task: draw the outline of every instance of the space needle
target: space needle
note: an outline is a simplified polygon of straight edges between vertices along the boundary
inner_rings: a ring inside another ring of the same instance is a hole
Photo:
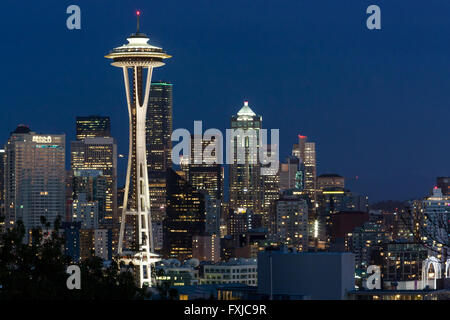
[[[151,218],[146,153],[146,116],[153,69],[164,65],[163,60],[171,57],[160,48],[149,44],[149,38],[139,30],[139,18],[141,13],[137,10],[137,31],[127,38],[128,43],[114,49],[104,57],[114,60],[111,65],[122,68],[124,79],[129,118],[129,148],[127,172],[122,215],[119,237],[118,252],[121,260],[128,264],[132,263],[136,280],[140,287],[147,286],[152,286],[152,264],[159,260],[158,255],[154,253]],[[147,71],[145,81],[143,74]]]

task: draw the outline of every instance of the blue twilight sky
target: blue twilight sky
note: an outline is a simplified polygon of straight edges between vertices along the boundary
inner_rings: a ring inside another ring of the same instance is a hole
[[[135,9],[142,10],[141,29],[149,36],[152,44],[161,46],[174,57],[165,66],[156,70],[153,79],[174,82],[174,128],[193,128],[193,120],[203,120],[205,128],[228,128],[231,114],[236,113],[246,98],[255,112],[262,115],[264,128],[280,128],[281,155],[288,155],[300,132],[316,142],[319,173],[338,173],[348,178],[359,176],[358,180],[349,181],[348,186],[355,191],[368,194],[372,201],[387,199],[406,199],[426,195],[433,184],[436,176],[450,175],[449,121],[450,113],[450,1],[440,0],[415,1],[301,0],[211,0],[173,1],[55,0],[28,1],[2,0],[0,13],[1,47],[0,143],[4,143],[18,123],[28,124],[33,131],[45,133],[67,133],[67,143],[75,137],[75,116],[99,114],[111,116],[114,136],[118,139],[119,152],[127,153],[128,125],[122,74],[103,57],[110,49],[126,42],[125,38],[135,30]],[[382,13],[382,31],[369,31],[365,25],[367,7],[371,4],[380,5]],[[74,3],[81,7],[81,30],[67,30],[66,25],[66,7]]]

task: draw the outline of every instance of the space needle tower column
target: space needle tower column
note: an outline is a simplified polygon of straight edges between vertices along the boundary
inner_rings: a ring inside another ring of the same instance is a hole
[[[149,44],[149,38],[139,31],[139,20],[140,12],[137,10],[137,32],[127,38],[128,44],[115,48],[105,57],[113,60],[112,65],[122,68],[124,79],[129,118],[129,148],[127,172],[122,215],[119,238],[118,251],[121,260],[127,264],[132,263],[134,267],[135,277],[140,287],[146,286],[152,286],[152,273],[151,265],[159,260],[158,255],[154,254],[150,210],[150,205],[147,166],[146,159],[146,134],[145,130],[147,109],[149,97],[152,74],[153,69],[164,65],[163,60],[171,57],[160,48]],[[146,70],[146,75],[144,83],[144,74]]]

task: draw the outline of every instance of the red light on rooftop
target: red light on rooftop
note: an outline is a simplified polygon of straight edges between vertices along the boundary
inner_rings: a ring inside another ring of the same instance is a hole
[[[308,137],[303,135],[299,135],[297,136],[301,139],[305,139]]]
[[[140,11],[138,10],[137,12],[136,10],[136,14],[139,16],[140,15]]]

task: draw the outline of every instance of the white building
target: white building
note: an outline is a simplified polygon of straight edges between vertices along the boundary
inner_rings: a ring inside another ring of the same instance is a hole
[[[45,135],[32,132],[27,126],[19,125],[9,138],[5,147],[6,158],[5,167],[5,187],[6,227],[13,227],[18,220],[23,221],[26,230],[42,226],[41,217],[45,218],[52,228],[55,220],[59,215],[64,221],[65,211],[65,135]]]
[[[231,259],[227,262],[223,262],[214,264],[207,264],[203,265],[203,274],[200,278],[200,284],[225,284],[240,283],[252,286],[257,286],[257,259],[241,259]]]

